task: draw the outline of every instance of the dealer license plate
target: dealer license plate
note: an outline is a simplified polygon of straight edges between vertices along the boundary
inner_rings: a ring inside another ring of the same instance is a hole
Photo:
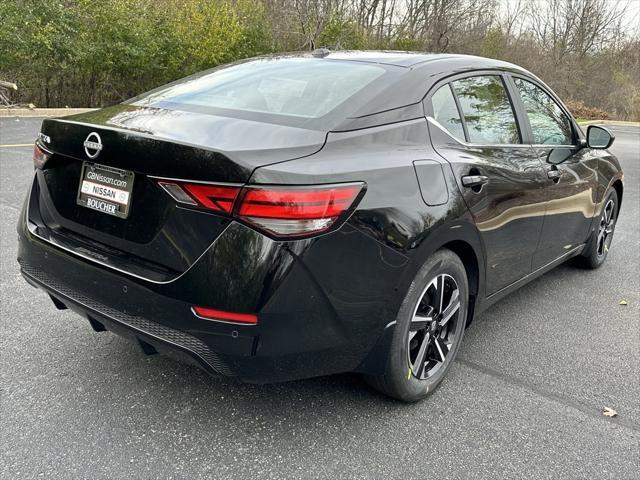
[[[97,211],[121,218],[127,218],[130,208],[134,176],[133,172],[96,164],[85,162],[83,164],[77,198],[77,204]]]

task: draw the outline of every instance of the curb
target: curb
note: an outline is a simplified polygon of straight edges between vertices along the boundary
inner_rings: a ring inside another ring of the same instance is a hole
[[[585,121],[581,121],[577,124],[585,126],[589,125],[610,125],[631,126],[640,127],[640,122],[627,121],[615,120],[589,120]]]
[[[34,108],[32,109],[28,108],[0,108],[0,118],[13,117],[55,117],[64,116],[83,113],[97,110],[97,108]]]

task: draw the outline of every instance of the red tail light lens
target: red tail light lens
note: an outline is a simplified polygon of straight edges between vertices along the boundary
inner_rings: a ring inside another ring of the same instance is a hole
[[[235,200],[242,187],[237,186],[233,186],[199,183],[192,183],[172,181],[159,180],[158,185],[162,187],[165,191],[179,203],[184,204],[201,207],[210,210],[230,214],[232,213]]]
[[[338,187],[311,190],[304,188],[299,189],[293,188],[289,189],[256,187],[247,187],[239,211],[240,216],[255,217],[293,219],[312,219],[338,216],[349,207],[361,189],[361,185],[356,186]]]
[[[199,317],[211,320],[249,324],[255,325],[258,322],[257,315],[253,314],[230,312],[198,306],[193,306],[192,310],[195,315]]]
[[[249,186],[244,188],[240,200],[240,204],[237,210],[237,215],[246,221],[278,237],[283,237],[305,235],[326,231],[350,208],[363,188],[363,183],[354,184],[306,187],[265,187]]]
[[[295,187],[281,186],[240,186],[182,182],[180,181],[158,180],[158,184],[180,204],[195,206],[230,215],[263,231],[273,237],[280,238],[299,238],[328,231],[346,216],[363,190],[365,183],[357,183]]]
[[[197,184],[187,184],[182,185],[185,190],[202,206],[211,210],[218,211],[230,214],[233,210],[234,203],[237,196],[240,191],[240,187],[232,187],[215,185]]]
[[[34,168],[38,169],[42,169],[47,161],[48,161],[52,154],[48,152],[43,149],[36,143],[34,146],[33,157],[33,162]]]

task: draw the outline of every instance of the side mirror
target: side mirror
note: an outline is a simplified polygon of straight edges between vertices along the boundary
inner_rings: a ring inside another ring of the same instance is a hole
[[[594,125],[590,125],[587,129],[587,144],[589,148],[596,149],[606,149],[610,147],[615,139],[615,136],[607,129],[603,127]]]

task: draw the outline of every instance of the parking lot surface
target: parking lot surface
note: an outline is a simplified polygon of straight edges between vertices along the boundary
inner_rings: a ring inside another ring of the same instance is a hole
[[[1,118],[0,123],[1,301],[0,336],[0,475],[2,479],[60,478],[122,479],[275,478],[387,478],[391,479],[462,478],[585,478],[638,479],[640,457],[640,127],[611,127],[617,138],[612,148],[625,169],[625,191],[621,214],[607,262],[597,271],[581,270],[567,263],[519,290],[481,315],[466,333],[460,354],[441,388],[424,401],[413,405],[400,404],[374,393],[356,375],[341,375],[267,386],[244,385],[209,375],[163,356],[145,357],[137,347],[110,333],[93,333],[87,321],[67,311],[57,311],[47,296],[22,281],[16,260],[15,222],[32,173],[31,146],[42,119]],[[619,415],[613,419],[602,415],[604,407],[614,408]]]

